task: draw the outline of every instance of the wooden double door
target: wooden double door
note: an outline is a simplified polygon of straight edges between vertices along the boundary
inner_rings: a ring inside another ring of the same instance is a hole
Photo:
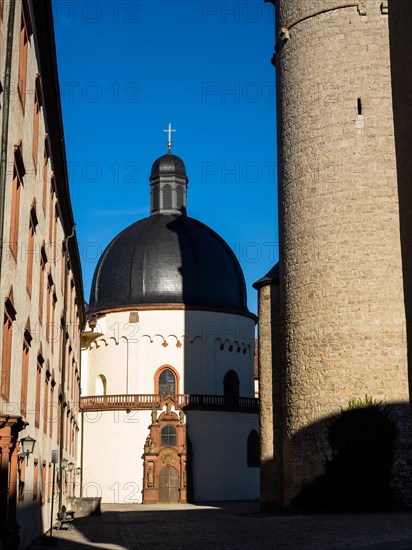
[[[177,470],[173,467],[169,466],[164,466],[159,473],[158,481],[159,495],[159,502],[179,502],[179,475]]]

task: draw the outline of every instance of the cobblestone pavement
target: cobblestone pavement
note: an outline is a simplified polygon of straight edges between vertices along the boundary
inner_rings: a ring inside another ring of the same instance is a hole
[[[185,505],[104,505],[101,516],[76,519],[71,531],[54,531],[60,550],[89,550],[93,548],[112,550],[169,550],[174,547],[183,550],[247,550],[256,549],[271,550],[412,550],[412,513],[405,512],[401,513],[320,515],[267,515],[258,513],[258,504],[236,503],[211,506]],[[35,550],[51,547],[37,544],[30,547]]]

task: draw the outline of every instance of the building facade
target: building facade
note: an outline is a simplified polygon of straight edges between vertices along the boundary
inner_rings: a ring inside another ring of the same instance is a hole
[[[79,256],[69,196],[55,49],[51,2],[10,1],[0,3],[0,96],[1,152],[0,193],[1,269],[0,286],[3,308],[3,329],[0,341],[1,366],[0,422],[1,477],[0,482],[0,538],[4,548],[23,548],[50,526],[53,484],[52,450],[57,451],[56,471],[60,474],[55,486],[54,513],[73,489],[77,452],[80,351],[80,332],[83,321],[83,295]],[[34,451],[25,457],[21,441],[29,437],[35,440]],[[70,474],[61,469],[65,462],[70,464]]]
[[[276,328],[261,345],[262,395],[265,376],[276,378],[279,383],[269,382],[274,394],[272,412],[277,408],[279,418],[269,421],[266,432],[277,422],[282,429],[276,433],[278,449],[272,435],[272,449],[264,459],[270,464],[272,505],[289,507],[314,481],[324,476],[326,466],[333,458],[328,427],[331,419],[355,400],[368,396],[390,407],[397,431],[390,474],[391,484],[399,503],[412,504],[411,470],[412,466],[408,379],[408,342],[410,338],[410,276],[411,229],[405,213],[411,206],[406,173],[407,126],[411,119],[411,110],[404,98],[410,76],[401,67],[408,63],[406,53],[396,46],[397,38],[411,29],[411,10],[408,2],[373,0],[276,0],[276,44],[274,62],[277,78],[280,255],[278,280],[259,281],[261,311],[266,320],[271,317]],[[269,306],[270,297],[277,296],[272,313]],[[275,341],[278,345],[275,357],[269,358]]]
[[[186,215],[186,189],[188,180],[183,161],[169,151],[153,164],[151,176],[151,215],[126,229],[111,242],[101,257],[94,276],[88,317],[95,329],[84,335],[85,348],[82,354],[83,466],[83,496],[102,496],[103,502],[167,502],[249,500],[258,498],[259,491],[257,399],[254,394],[255,317],[247,311],[245,282],[239,263],[227,244],[210,228]]]

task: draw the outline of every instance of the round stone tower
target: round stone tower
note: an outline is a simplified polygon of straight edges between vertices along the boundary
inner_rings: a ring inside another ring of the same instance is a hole
[[[403,285],[396,156],[395,149],[387,0],[275,0],[277,43],[274,63],[277,69],[278,95],[280,265],[281,322],[282,326],[281,362],[283,375],[284,503],[289,505],[305,484],[324,474],[325,463],[331,458],[327,429],[328,420],[348,407],[349,400],[367,395],[384,403],[400,405],[393,408],[400,427],[409,402],[405,308]],[[397,450],[403,445],[404,432],[399,429]]]

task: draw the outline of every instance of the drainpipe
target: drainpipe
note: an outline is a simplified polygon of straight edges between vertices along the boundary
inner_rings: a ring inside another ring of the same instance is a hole
[[[63,309],[63,324],[62,347],[61,383],[62,403],[60,414],[60,424],[59,473],[59,511],[61,511],[63,494],[63,474],[61,466],[64,450],[64,423],[65,409],[64,405],[65,399],[65,381],[66,359],[66,351],[67,339],[66,335],[67,331],[66,327],[67,291],[68,258],[69,252],[69,248],[68,243],[69,239],[73,238],[75,234],[75,225],[73,225],[71,234],[65,239],[66,250],[64,256],[65,267],[64,278]]]
[[[10,101],[11,71],[12,59],[13,36],[15,13],[15,0],[9,0],[8,4],[9,8],[9,13],[7,31],[7,39],[5,65],[3,92],[3,115],[2,122],[1,145],[0,172],[0,278],[1,275],[3,248],[4,218],[5,198],[7,171],[7,158],[8,136]]]

